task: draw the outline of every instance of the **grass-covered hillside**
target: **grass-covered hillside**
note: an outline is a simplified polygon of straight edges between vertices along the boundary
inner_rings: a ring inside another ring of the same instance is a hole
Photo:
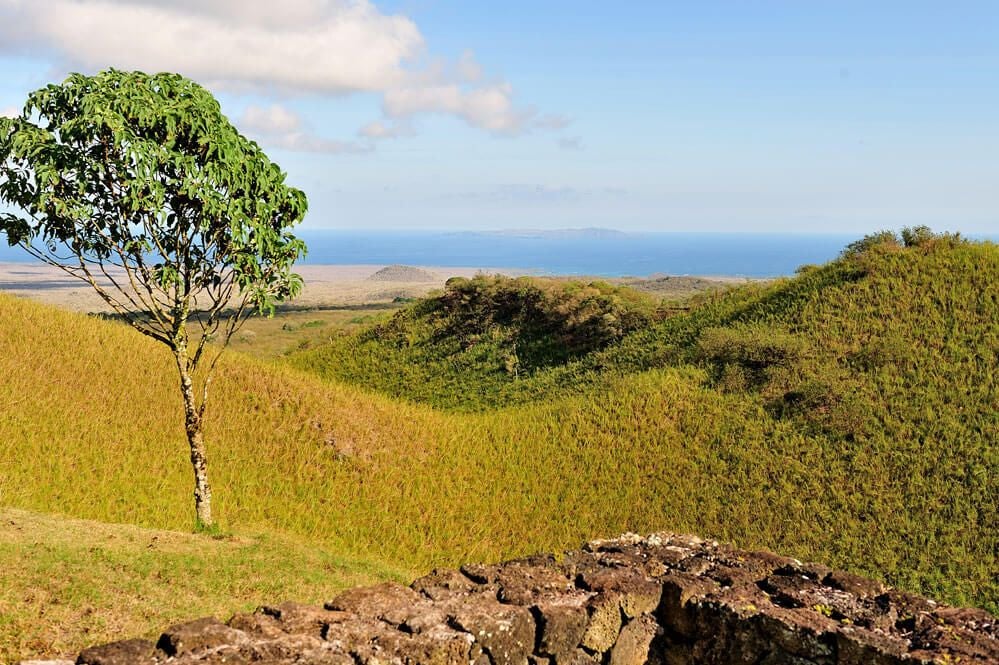
[[[460,410],[479,410],[497,405],[504,387],[522,378],[530,377],[545,369],[560,366],[604,348],[664,317],[666,310],[650,294],[602,282],[480,275],[472,279],[451,278],[440,294],[417,301],[388,320],[355,334],[332,337],[327,345],[292,356],[290,363],[333,380],[344,381],[378,389],[388,395]]]
[[[568,547],[598,535],[662,529],[695,533],[837,565],[951,602],[999,609],[997,498],[999,494],[999,389],[996,352],[999,347],[999,247],[930,237],[904,244],[883,238],[866,242],[844,259],[769,285],[752,285],[700,299],[689,311],[658,307],[594,287],[598,306],[633,307],[643,319],[587,346],[559,348],[536,346],[520,357],[535,320],[476,316],[483,329],[471,349],[427,342],[429,329],[458,330],[463,323],[424,301],[381,329],[392,333],[296,355],[293,367],[232,354],[221,363],[205,425],[218,515],[234,537],[267,532],[406,576],[439,565]],[[0,295],[0,506],[159,529],[188,530],[192,527],[191,482],[173,368],[165,349],[119,325]],[[481,347],[487,350],[477,371],[446,373],[455,390],[477,395],[475,404],[438,404],[418,387],[406,395],[409,378],[388,385],[354,369],[338,378],[333,363],[362,367],[361,350],[371,347],[383,371],[418,377],[406,364],[426,354],[442,368]],[[26,591],[15,582],[0,589],[0,604],[22,611],[15,599]],[[521,363],[513,373],[497,363],[514,343]],[[120,635],[107,628],[76,636],[74,645]],[[122,601],[119,612],[149,611]]]
[[[800,490],[785,489],[790,499],[811,503],[807,482],[822,478],[825,501],[815,513],[829,517],[829,530],[842,529],[838,548],[864,550],[875,538],[929,550],[950,548],[995,569],[999,440],[999,247],[910,228],[899,237],[886,233],[865,238],[846,249],[842,258],[827,265],[803,267],[795,278],[697,296],[688,310],[623,298],[624,289],[594,303],[595,319],[624,320],[619,312],[631,305],[639,322],[582,349],[565,342],[567,334],[551,325],[560,302],[539,300],[529,324],[511,325],[505,302],[492,294],[525,289],[525,280],[463,282],[396,315],[391,322],[292,357],[292,364],[317,374],[445,408],[515,414],[514,405],[536,410],[570,395],[596,408],[607,401],[640,394],[655,404],[662,398],[633,386],[681,374],[691,402],[708,397],[738,405],[721,420],[680,431],[692,442],[722,437],[734,427],[771,435],[768,453],[779,457],[784,435],[808,441],[783,463],[799,467]],[[949,562],[920,574],[927,589],[946,589],[960,576]],[[606,426],[620,426],[620,440],[636,437],[642,414],[612,413]],[[539,337],[562,350],[509,367],[511,350],[541,348]],[[999,593],[994,576],[983,567],[980,601],[995,606]],[[882,570],[906,568],[901,552],[884,548]],[[863,542],[849,545],[854,528]]]

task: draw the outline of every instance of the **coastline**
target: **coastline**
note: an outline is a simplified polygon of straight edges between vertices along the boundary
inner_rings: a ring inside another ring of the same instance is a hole
[[[651,274],[646,276],[614,277],[571,275],[549,275],[523,269],[494,267],[452,267],[412,265],[405,268],[428,273],[432,280],[421,274],[421,279],[377,279],[375,274],[390,264],[363,264],[335,265],[305,264],[295,267],[306,283],[303,293],[290,302],[298,309],[391,302],[396,299],[420,297],[443,287],[449,277],[473,277],[477,274],[499,274],[512,277],[531,276],[560,279],[601,280],[633,286],[657,281],[692,289],[701,290],[714,284],[721,286],[750,282],[757,279],[738,276],[712,275],[708,276]],[[106,312],[111,310],[87,283],[75,279],[56,268],[37,262],[8,262],[0,262],[0,291],[80,312]]]

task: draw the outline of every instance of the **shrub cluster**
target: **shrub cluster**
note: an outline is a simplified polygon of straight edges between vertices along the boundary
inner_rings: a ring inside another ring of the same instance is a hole
[[[333,339],[328,347],[294,357],[291,362],[325,376],[373,387],[393,395],[448,408],[479,410],[497,405],[504,387],[542,371],[584,358],[616,343],[635,331],[647,329],[662,316],[654,299],[632,288],[615,286],[605,282],[479,275],[473,278],[451,278],[442,292],[409,305],[385,322],[372,326],[361,334]]]

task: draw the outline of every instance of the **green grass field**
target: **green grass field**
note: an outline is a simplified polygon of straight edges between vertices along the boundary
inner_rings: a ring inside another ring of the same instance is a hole
[[[628,531],[685,531],[829,563],[953,603],[999,609],[997,502],[999,498],[999,383],[999,247],[943,238],[908,247],[886,242],[788,280],[699,297],[691,311],[668,313],[576,354],[542,356],[527,369],[511,373],[496,354],[533,332],[525,325],[501,328],[477,372],[463,372],[469,349],[429,343],[433,320],[400,321],[390,349],[375,337],[339,339],[283,360],[260,360],[232,352],[220,365],[206,422],[210,472],[223,529],[242,538],[301,543],[346,562],[347,575],[330,580],[331,589],[354,578],[414,575],[431,567],[577,546],[582,540]],[[193,523],[190,476],[173,367],[166,350],[122,326],[0,295],[0,506],[160,530],[190,531]],[[118,626],[164,625],[156,610],[111,601],[105,623],[47,639],[65,649],[124,635]],[[296,567],[225,605],[227,574],[193,565],[220,600],[206,609],[225,615],[264,595],[275,602],[294,596]],[[12,626],[26,626],[39,610],[25,598],[40,578],[25,570],[0,592]],[[421,354],[445,368],[429,394]],[[3,637],[5,653],[34,648],[19,637]],[[19,565],[43,571],[48,556],[35,552]],[[210,553],[220,542],[190,535],[191,547]],[[126,549],[115,556],[124,570],[141,560]],[[378,372],[362,371],[367,357],[380,364]]]

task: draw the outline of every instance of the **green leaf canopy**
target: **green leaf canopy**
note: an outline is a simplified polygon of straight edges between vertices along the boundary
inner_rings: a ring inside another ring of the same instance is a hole
[[[36,256],[95,284],[94,276],[112,280],[120,292],[112,296],[121,310],[163,313],[164,334],[180,316],[186,318],[193,303],[199,307],[249,306],[272,312],[275,303],[298,293],[302,280],[290,270],[306,246],[288,230],[302,219],[308,206],[304,193],[285,184],[285,175],[254,142],[244,138],[222,113],[219,104],[205,88],[179,75],[109,70],[90,76],[79,74],[30,94],[19,118],[0,118],[0,200],[19,212],[0,212],[0,232]]]

